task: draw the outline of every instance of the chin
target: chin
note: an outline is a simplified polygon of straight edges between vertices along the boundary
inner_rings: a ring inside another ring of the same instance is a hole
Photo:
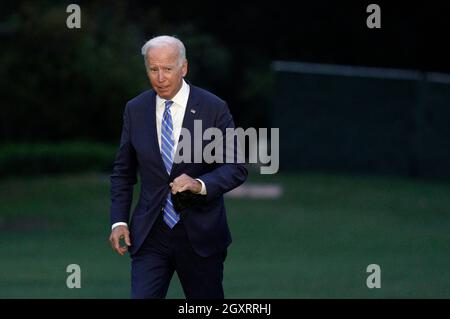
[[[161,98],[166,99],[170,99],[171,97],[169,96],[171,95],[166,92],[165,93],[163,92],[157,91],[157,93]]]

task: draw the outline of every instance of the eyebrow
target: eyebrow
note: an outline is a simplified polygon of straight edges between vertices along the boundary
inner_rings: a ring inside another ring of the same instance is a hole
[[[157,67],[166,68],[172,68],[176,67],[176,64],[166,65],[151,65],[150,63],[149,67],[152,68],[159,68]]]

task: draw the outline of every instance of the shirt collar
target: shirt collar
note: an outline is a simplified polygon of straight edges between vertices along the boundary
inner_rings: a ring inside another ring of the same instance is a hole
[[[171,99],[174,103],[174,104],[182,106],[184,108],[186,108],[189,96],[190,88],[188,84],[186,83],[184,79],[182,79],[182,86],[175,96]],[[157,106],[162,105],[165,103],[166,99],[163,99],[157,95],[156,96],[156,102]]]

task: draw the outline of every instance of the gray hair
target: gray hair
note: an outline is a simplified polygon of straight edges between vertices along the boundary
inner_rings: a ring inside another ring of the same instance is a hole
[[[141,50],[142,55],[143,55],[146,68],[148,68],[146,56],[149,49],[154,48],[161,47],[169,45],[176,45],[178,49],[178,58],[179,66],[181,67],[186,59],[186,50],[184,45],[177,37],[164,35],[162,36],[158,36],[151,39],[147,41],[144,45]]]

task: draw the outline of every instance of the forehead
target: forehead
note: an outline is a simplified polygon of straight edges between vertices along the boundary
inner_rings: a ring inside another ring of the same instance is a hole
[[[176,63],[178,58],[179,53],[176,46],[172,45],[165,45],[163,46],[151,48],[147,51],[147,61],[151,64],[161,64],[159,63],[169,64]]]

